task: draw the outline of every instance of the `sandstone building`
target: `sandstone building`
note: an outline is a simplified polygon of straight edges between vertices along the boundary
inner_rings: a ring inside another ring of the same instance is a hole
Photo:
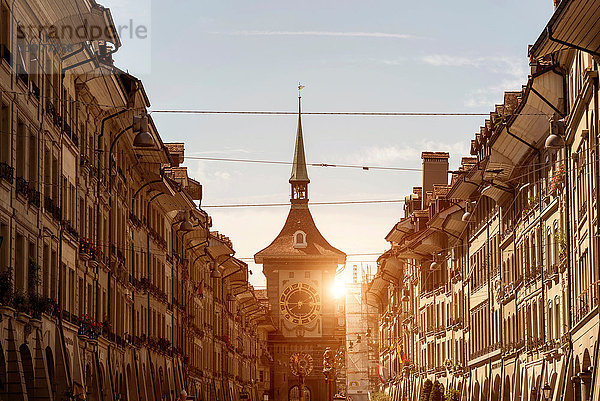
[[[556,12],[529,52],[530,74],[520,91],[505,92],[503,104],[497,104],[471,142],[471,157],[465,157],[456,171],[447,171],[447,154],[423,152],[423,181],[406,199],[403,216],[386,237],[392,247],[380,257],[377,273],[369,288],[370,303],[380,309],[380,363],[386,375],[382,387],[394,400],[416,400],[434,392],[452,392],[463,400],[564,400],[583,401],[600,399],[598,366],[600,240],[598,78],[600,35],[597,14],[599,1],[564,0],[557,3]]]
[[[232,401],[244,396],[257,401],[269,386],[269,353],[265,339],[272,326],[267,309],[248,282],[248,266],[235,258],[231,240],[211,228],[211,217],[199,207],[203,187],[186,173],[183,143],[163,143],[147,110],[150,104],[141,81],[113,65],[111,56],[121,45],[109,10],[93,1],[70,0],[56,1],[0,1],[0,400],[56,399],[123,400],[173,400],[184,389],[198,400]]]

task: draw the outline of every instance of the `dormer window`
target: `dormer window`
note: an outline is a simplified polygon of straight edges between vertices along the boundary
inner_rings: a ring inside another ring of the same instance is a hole
[[[293,240],[294,240],[293,244],[294,248],[305,248],[307,247],[306,238],[306,234],[302,231],[296,231],[298,232],[294,233]]]

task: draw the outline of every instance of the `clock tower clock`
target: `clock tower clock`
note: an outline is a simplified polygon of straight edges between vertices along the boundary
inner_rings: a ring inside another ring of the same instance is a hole
[[[267,292],[277,330],[269,335],[269,343],[274,355],[271,383],[273,388],[269,398],[278,401],[298,401],[299,385],[297,378],[290,370],[288,360],[295,353],[306,353],[316,362],[312,373],[304,378],[303,401],[324,401],[329,400],[321,363],[326,348],[337,349],[345,344],[345,328],[343,310],[338,309],[331,291],[338,266],[345,263],[346,254],[330,245],[317,228],[308,206],[308,186],[310,182],[306,165],[299,96],[298,122],[291,176],[289,180],[291,187],[290,210],[281,232],[267,247],[255,254],[255,262],[262,265],[267,281]]]

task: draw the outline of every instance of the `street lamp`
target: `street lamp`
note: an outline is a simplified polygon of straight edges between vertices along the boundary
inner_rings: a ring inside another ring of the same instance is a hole
[[[134,117],[134,131],[138,132],[135,137],[133,143],[135,147],[145,148],[154,147],[154,140],[148,128],[148,115],[144,115],[140,117]]]
[[[179,228],[180,231],[189,232],[193,230],[194,230],[194,228],[190,220],[189,221],[189,216],[187,212],[185,218],[182,222]]]
[[[471,218],[472,214],[469,212],[467,211],[466,210],[461,219],[464,222],[469,222]]]
[[[433,255],[433,260],[430,265],[430,270],[432,271],[436,271],[440,269],[440,265],[437,261],[437,255]]]
[[[551,396],[552,391],[552,387],[546,382],[546,383],[543,388],[543,392],[544,398],[546,401],[549,401]]]
[[[564,136],[565,124],[564,119],[558,119],[558,115],[556,115],[550,119],[550,134],[547,138],[545,142],[545,148],[551,150],[557,150],[562,149],[565,145]]]

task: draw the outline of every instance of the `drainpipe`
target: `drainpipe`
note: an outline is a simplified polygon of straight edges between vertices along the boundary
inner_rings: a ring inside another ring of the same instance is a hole
[[[600,252],[600,184],[600,174],[599,170],[600,166],[600,158],[598,154],[599,148],[599,127],[600,119],[598,115],[599,109],[598,102],[599,98],[598,94],[599,88],[598,78],[594,78],[594,111],[595,119],[594,123],[595,132],[592,132],[593,142],[592,147],[596,149],[594,161],[596,177],[595,176],[596,187],[594,188],[596,197],[596,220],[597,228],[595,237],[596,243],[596,254],[595,258],[598,259],[600,256],[597,252]],[[594,399],[595,391],[595,386],[594,385],[597,372],[594,368],[590,395],[590,399]],[[596,344],[594,352],[594,360],[597,367],[597,363],[600,351],[598,344]],[[599,324],[598,333],[598,337],[600,337],[600,326]],[[600,278],[600,266],[597,274]],[[598,296],[599,289],[595,288]],[[598,73],[598,68],[596,67],[596,73]]]
[[[98,247],[101,243],[100,232],[100,173],[102,169],[101,164],[101,150],[104,133],[105,124],[108,120],[123,114],[130,110],[124,109],[103,118],[101,122],[100,134],[98,136],[97,147],[96,151],[97,155],[97,168],[96,175],[97,173],[96,194],[96,244]],[[98,266],[96,266],[96,320],[100,321],[101,317],[99,315],[100,294],[99,287],[99,277],[98,279],[99,271]]]
[[[541,179],[537,181],[539,186],[538,191],[538,199],[539,221],[539,243],[536,244],[536,250],[539,254],[535,256],[542,269],[541,276],[542,280],[542,295],[541,295],[543,302],[542,311],[545,311],[547,306],[547,295],[543,262],[542,257],[543,241],[545,229],[544,222],[542,218],[542,214],[543,208],[542,209],[541,183]],[[546,313],[542,313],[542,323],[543,342],[546,343],[547,336],[546,335]],[[549,361],[543,359],[542,364],[542,372],[540,382],[537,391],[539,396],[542,385],[544,372],[544,371]],[[541,153],[538,149],[538,166],[541,166]]]
[[[112,310],[111,301],[111,291],[112,273],[111,262],[113,245],[112,242],[112,233],[113,225],[112,227],[113,209],[112,200],[113,196],[112,191],[112,170],[111,159],[114,147],[119,138],[127,131],[133,127],[133,123],[120,131],[111,142],[108,156],[109,160],[108,161],[109,166],[108,173],[109,177],[108,178],[109,206],[108,210],[109,214],[108,221],[108,262],[109,266],[108,273],[108,283],[107,287],[108,293],[108,320],[109,324],[112,324],[111,314]],[[116,162],[115,164],[115,171],[116,169]],[[115,250],[117,247],[115,244]]]
[[[488,220],[486,226],[486,239],[487,245],[486,259],[487,271],[488,293],[488,319],[489,323],[488,334],[489,346],[491,349],[493,342],[492,331],[493,314],[494,316],[492,301],[491,281],[490,260],[490,232],[489,227],[490,219],[489,221],[490,216],[488,214],[487,218]],[[492,373],[492,358],[488,356],[488,384],[488,395],[484,394],[483,397],[489,398],[490,394],[490,390],[493,386]]]
[[[150,305],[150,291],[147,291],[147,311],[148,315],[147,320],[148,340],[151,334],[150,325],[151,320]],[[147,276],[148,282],[150,282],[149,271],[151,262],[150,245],[150,240],[149,233],[147,233]],[[148,202],[146,206],[146,223],[149,227],[149,210],[151,203],[159,196],[164,194],[160,192],[154,195]],[[151,356],[150,349],[147,350],[149,363],[151,373],[154,373]],[[156,385],[153,383],[151,383],[152,389],[156,400],[160,399],[156,393]],[[153,380],[157,380],[154,377]]]
[[[62,294],[62,282],[67,279],[62,277],[62,270],[63,260],[62,256],[64,227],[61,221],[59,227],[58,278],[58,302],[60,314],[58,318],[63,357],[66,372],[68,389],[73,389],[73,385],[70,368],[66,354],[66,348],[62,315],[62,311],[64,306],[61,298],[66,294]],[[59,93],[59,111],[61,118],[60,136],[59,141],[60,151],[60,171],[58,183],[59,187],[59,201],[62,218],[64,211],[62,174],[64,168],[63,164],[64,160],[63,155],[63,142],[64,118],[66,111],[63,103],[63,99],[65,71],[74,68],[81,64],[79,63],[66,67],[62,67],[62,63],[69,58],[79,53],[84,50],[83,44],[80,49],[61,58],[61,75]]]

